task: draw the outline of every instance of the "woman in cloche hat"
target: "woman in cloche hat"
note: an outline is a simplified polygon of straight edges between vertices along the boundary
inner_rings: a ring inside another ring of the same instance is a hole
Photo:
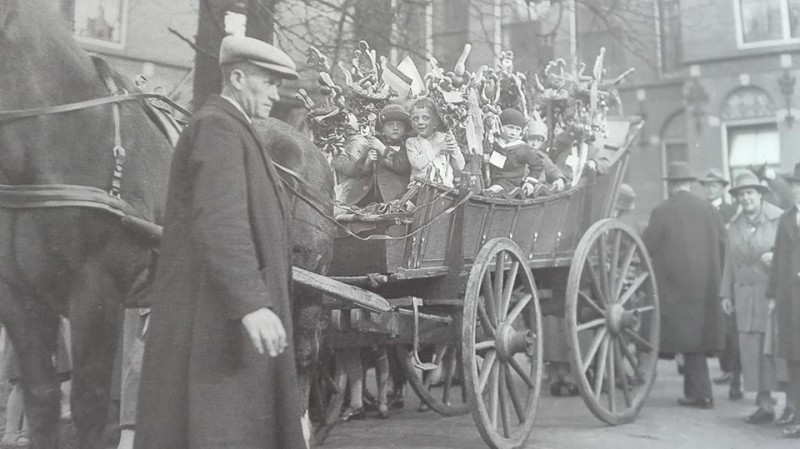
[[[758,409],[745,420],[751,424],[761,424],[772,423],[775,418],[771,392],[778,390],[777,362],[772,348],[765,347],[767,342],[774,339],[766,335],[772,327],[770,317],[773,307],[765,295],[768,281],[773,247],[780,217],[782,213],[780,208],[762,200],[763,195],[769,191],[750,170],[745,170],[736,176],[730,192],[737,199],[742,211],[730,223],[726,247],[724,269],[720,292],[724,313],[735,316],[739,340],[739,348],[745,391],[757,391],[756,401]],[[776,423],[785,425],[794,419],[794,409],[788,405]]]

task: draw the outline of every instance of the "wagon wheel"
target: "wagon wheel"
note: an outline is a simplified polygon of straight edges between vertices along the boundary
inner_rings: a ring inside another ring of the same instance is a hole
[[[422,402],[433,410],[443,415],[450,416],[462,415],[468,413],[470,409],[463,380],[460,375],[463,364],[460,347],[453,344],[421,344],[419,350],[421,362],[429,362],[439,365],[439,369],[423,372],[414,366],[412,354],[408,345],[397,345],[397,351],[409,384]]]
[[[511,239],[497,238],[488,242],[477,255],[469,276],[465,298],[462,334],[462,350],[464,354],[464,376],[474,421],[481,435],[490,447],[500,449],[518,447],[526,441],[532,430],[540,389],[542,370],[541,312],[533,276],[519,247]]]
[[[578,244],[570,270],[566,293],[567,341],[571,349],[571,365],[586,405],[602,421],[614,425],[631,422],[644,404],[655,378],[659,344],[659,306],[655,279],[651,261],[642,241],[630,226],[611,219],[598,222],[589,228]]]

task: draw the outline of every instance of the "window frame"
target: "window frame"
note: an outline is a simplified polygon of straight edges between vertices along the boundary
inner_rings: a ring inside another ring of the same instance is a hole
[[[735,24],[736,31],[737,47],[741,49],[761,48],[765,47],[786,45],[796,43],[800,43],[800,36],[796,37],[791,37],[791,26],[789,14],[789,4],[788,0],[779,0],[781,11],[781,20],[782,38],[776,39],[753,42],[744,42],[744,28],[741,4],[742,0],[732,0],[734,4]]]
[[[113,42],[107,40],[78,35],[77,30],[73,29],[73,36],[78,42],[88,44],[95,46],[118,50],[124,50],[126,45],[128,28],[130,0],[118,0],[121,5],[120,30],[120,37],[119,42]],[[81,1],[82,0],[76,0],[76,4]]]
[[[744,128],[756,126],[771,125],[775,125],[779,140],[779,160],[778,164],[782,163],[783,150],[780,139],[781,133],[780,121],[773,117],[761,117],[755,118],[723,121],[720,127],[721,137],[721,156],[722,166],[729,175],[732,172],[730,164],[730,155],[729,128]]]

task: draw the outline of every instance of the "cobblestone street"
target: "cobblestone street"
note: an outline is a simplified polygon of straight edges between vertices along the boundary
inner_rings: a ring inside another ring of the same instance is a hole
[[[715,386],[715,410],[684,409],[675,403],[682,390],[682,381],[672,361],[661,361],[655,385],[649,399],[634,423],[616,427],[607,426],[592,416],[580,398],[552,398],[545,392],[540,400],[535,430],[524,448],[551,449],[613,448],[618,449],[650,448],[657,449],[724,449],[787,448],[799,446],[797,440],[784,440],[775,425],[755,426],[744,423],[744,418],[754,411],[754,393],[746,394],[744,401],[732,402],[727,399],[727,386]],[[365,421],[341,424],[334,429],[323,447],[330,449],[347,448],[437,449],[442,448],[481,449],[486,447],[475,427],[470,415],[455,417],[442,417],[432,412],[420,413],[416,411],[416,399],[408,398],[406,409],[395,414],[387,422],[371,418]],[[712,377],[719,375],[716,360],[709,359]],[[784,399],[780,393],[777,411],[782,411]]]

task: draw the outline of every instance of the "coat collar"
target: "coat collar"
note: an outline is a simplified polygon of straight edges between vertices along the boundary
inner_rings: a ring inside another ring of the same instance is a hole
[[[243,111],[238,108],[229,100],[227,100],[218,94],[210,94],[206,102],[207,105],[217,107],[223,110],[243,123],[250,129],[251,124],[250,119],[245,115]]]

